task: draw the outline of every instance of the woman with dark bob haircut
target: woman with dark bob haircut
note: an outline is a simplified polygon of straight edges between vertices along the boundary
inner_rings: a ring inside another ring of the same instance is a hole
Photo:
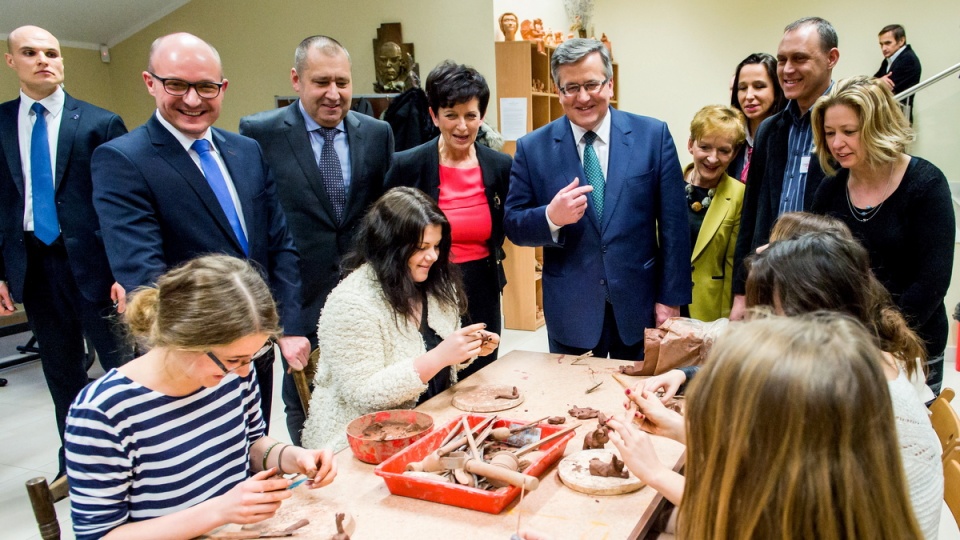
[[[760,125],[765,119],[781,111],[785,106],[787,101],[778,80],[776,69],[777,61],[772,55],[765,53],[753,53],[739,63],[736,69],[731,90],[731,105],[745,114],[746,144],[741,147],[737,155],[727,169],[728,175],[746,183],[755,138]]]
[[[308,448],[345,447],[345,425],[358,416],[379,410],[410,408],[456,383],[461,365],[476,357],[490,354],[499,344],[499,335],[485,330],[483,322],[461,328],[460,318],[464,302],[459,269],[450,261],[451,227],[434,200],[415,188],[399,187],[386,192],[370,209],[358,229],[355,249],[343,262],[349,274],[329,295],[319,321],[318,333],[321,352],[308,416],[303,432],[303,442]]]
[[[895,303],[925,343],[928,360],[928,384],[934,393],[939,393],[942,382],[944,357],[948,334],[948,322],[944,300],[951,280],[956,229],[950,189],[945,175],[932,163],[905,152],[914,139],[914,133],[889,88],[875,79],[858,76],[839,81],[812,107],[811,120],[815,152],[823,170],[828,175],[817,189],[811,211],[836,217],[844,221],[869,253],[871,265],[877,277],[890,292]]]
[[[485,323],[490,331],[499,334],[501,327],[501,291],[506,282],[501,262],[503,258],[503,203],[506,199],[511,163],[509,156],[478,144],[476,140],[489,100],[490,92],[484,77],[473,68],[445,60],[427,76],[426,85],[431,117],[440,131],[440,136],[417,147],[395,154],[386,179],[386,187],[409,186],[418,188],[435,200],[450,222],[452,239],[451,258],[461,269],[467,309],[463,324]],[[497,358],[495,351],[486,358],[477,361],[460,374],[464,378]]]

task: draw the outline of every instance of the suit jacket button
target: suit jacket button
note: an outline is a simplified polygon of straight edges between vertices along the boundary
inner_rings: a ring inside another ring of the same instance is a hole
[[[600,285],[605,285],[605,279],[601,279],[600,281]]]

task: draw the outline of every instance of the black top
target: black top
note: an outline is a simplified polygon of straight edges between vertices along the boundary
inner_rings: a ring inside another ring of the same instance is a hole
[[[451,384],[450,368],[444,366],[437,374],[432,377],[428,383],[428,388],[418,399],[418,405],[449,388]],[[422,311],[420,325],[420,330],[425,346],[426,351],[430,351],[440,344],[443,340],[428,324],[428,310],[426,297],[424,297],[422,303]]]
[[[709,196],[707,188],[686,184],[693,190],[687,196],[688,221],[690,226],[691,241],[690,242],[691,247],[696,246],[697,239],[707,211],[707,207],[702,206],[702,201]],[[694,202],[700,202],[699,210],[694,209]]]
[[[955,237],[955,219],[950,192],[945,176],[937,167],[922,158],[912,157],[901,183],[872,218],[865,222],[856,219],[849,208],[846,193],[849,171],[843,169],[834,177],[825,178],[815,195],[812,211],[837,217],[848,225],[855,236],[868,250],[876,277],[886,286],[901,311],[926,344],[929,356],[938,355],[945,350],[948,328],[944,300],[951,277]]]

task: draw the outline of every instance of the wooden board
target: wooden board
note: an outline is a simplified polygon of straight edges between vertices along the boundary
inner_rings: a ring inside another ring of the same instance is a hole
[[[636,491],[643,487],[644,483],[637,478],[631,472],[627,479],[608,477],[602,477],[592,476],[589,471],[589,462],[595,457],[609,463],[612,455],[619,455],[609,442],[608,444],[609,449],[598,449],[584,450],[566,457],[558,464],[558,474],[563,483],[573,490],[590,495],[619,495]]]
[[[295,489],[297,494],[283,503],[274,517],[255,524],[247,525],[229,524],[216,529],[199,538],[211,540],[227,540],[233,538],[241,538],[242,532],[271,531],[280,531],[302,519],[308,519],[310,523],[294,532],[289,538],[314,539],[327,540],[337,533],[336,527],[335,514],[341,512],[345,514],[343,525],[347,534],[352,535],[357,527],[353,516],[339,504],[324,496],[322,488],[310,490],[302,486]]]
[[[495,397],[499,395],[506,395],[511,394],[514,386],[502,385],[484,385],[480,386],[471,386],[461,389],[454,394],[452,401],[453,406],[463,411],[481,413],[501,411],[514,408],[524,402],[524,392],[518,387],[520,395],[517,399],[505,399]]]

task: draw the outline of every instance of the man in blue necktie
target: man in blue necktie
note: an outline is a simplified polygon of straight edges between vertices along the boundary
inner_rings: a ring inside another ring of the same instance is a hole
[[[129,289],[153,283],[166,269],[205,253],[221,253],[250,260],[265,274],[277,301],[285,334],[277,341],[284,357],[303,366],[309,355],[309,341],[305,338],[317,321],[302,321],[301,310],[299,258],[259,146],[254,140],[212,127],[218,118],[229,80],[224,79],[219,54],[212,46],[193,35],[181,33],[158,38],[152,45],[147,70],[142,74],[147,90],[154,98],[158,109],[144,125],[98,150],[93,157],[94,202],[104,231],[104,240],[112,269],[120,283]],[[269,421],[272,396],[272,354],[255,363],[265,420]]]
[[[634,360],[643,358],[644,328],[657,325],[670,316],[679,315],[679,306],[691,302],[690,236],[681,171],[674,143],[665,122],[615,110],[609,106],[613,95],[613,69],[608,50],[599,40],[576,38],[562,43],[551,57],[551,74],[565,115],[518,140],[505,209],[504,228],[509,239],[518,245],[543,246],[543,304],[551,352],[577,354],[592,350],[595,356]]]
[[[20,82],[20,98],[0,105],[0,293],[0,316],[14,312],[14,301],[23,302],[31,329],[39,346],[43,372],[52,397],[61,438],[69,405],[88,382],[85,361],[84,334],[94,345],[105,370],[119,366],[129,355],[114,325],[114,316],[124,308],[124,289],[114,281],[100,237],[100,231],[91,196],[90,156],[99,145],[127,132],[121,119],[115,114],[71,97],[63,91],[63,61],[58,40],[46,30],[26,25],[9,33],[6,64],[16,72]],[[64,470],[61,451],[60,472]]]

